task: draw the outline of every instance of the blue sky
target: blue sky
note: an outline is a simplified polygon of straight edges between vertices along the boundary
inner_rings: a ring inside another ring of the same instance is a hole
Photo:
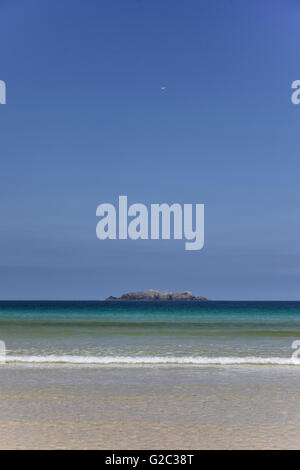
[[[1,56],[0,79],[7,83],[7,105],[0,105],[0,156],[1,160],[0,211],[0,299],[97,299],[131,290],[154,288],[164,290],[188,290],[216,299],[300,299],[300,279],[299,140],[300,106],[291,105],[291,82],[300,78],[300,6],[298,0],[175,0],[0,0],[0,44]],[[104,202],[116,203],[120,194],[128,195],[129,203],[205,203],[206,239],[203,251],[185,252],[183,241],[99,241],[95,235],[97,205]]]

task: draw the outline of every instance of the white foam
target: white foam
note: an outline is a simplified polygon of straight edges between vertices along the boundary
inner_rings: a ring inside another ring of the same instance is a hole
[[[253,356],[247,357],[212,357],[190,356],[102,356],[57,355],[37,356],[20,356],[6,355],[6,363],[56,363],[79,364],[159,364],[169,364],[212,365],[221,365],[250,364],[257,365],[261,364],[278,365],[300,365],[300,358],[262,357],[257,357]]]

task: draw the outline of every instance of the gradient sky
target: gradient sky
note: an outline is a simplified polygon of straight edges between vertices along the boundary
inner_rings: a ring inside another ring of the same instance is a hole
[[[300,78],[300,6],[298,0],[0,0],[0,78],[7,83],[7,105],[0,105],[0,299],[97,299],[131,290],[157,289],[164,290],[188,290],[216,299],[300,299],[300,215],[299,202],[300,144],[299,140],[300,106],[291,105],[291,82]],[[184,241],[101,241],[96,238],[96,206],[104,202],[116,203],[120,194],[128,195],[129,203],[205,203],[206,241],[202,251],[184,251]]]

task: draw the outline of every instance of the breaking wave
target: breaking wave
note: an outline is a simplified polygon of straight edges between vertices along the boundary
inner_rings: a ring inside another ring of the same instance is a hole
[[[185,365],[232,365],[239,364],[268,365],[300,365],[300,358],[264,357],[257,357],[253,356],[245,357],[213,357],[191,356],[103,356],[57,355],[44,355],[46,356],[28,355],[20,356],[6,355],[6,363],[54,363],[77,364],[95,364],[104,365],[108,364],[133,365],[170,364]]]

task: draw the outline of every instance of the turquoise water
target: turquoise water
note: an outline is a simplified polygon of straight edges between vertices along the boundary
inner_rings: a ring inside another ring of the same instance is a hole
[[[298,362],[291,359],[293,341],[300,339],[300,302],[159,302],[0,302],[0,340],[5,341],[7,352],[6,362],[68,363],[123,364],[223,364],[246,363],[294,364]]]

